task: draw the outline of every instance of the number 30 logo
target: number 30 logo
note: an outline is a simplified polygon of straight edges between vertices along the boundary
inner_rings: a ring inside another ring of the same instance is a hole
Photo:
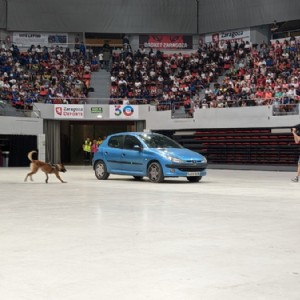
[[[134,111],[133,107],[129,105],[127,105],[123,107],[120,105],[116,105],[115,108],[115,115],[118,116],[122,115],[123,113],[123,115],[128,117],[133,115]]]

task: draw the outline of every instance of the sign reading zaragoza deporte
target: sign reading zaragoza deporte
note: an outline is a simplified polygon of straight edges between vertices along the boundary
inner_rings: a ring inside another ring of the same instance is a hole
[[[54,105],[54,118],[69,119],[83,119],[84,117],[84,105],[77,105],[68,104],[64,105]]]

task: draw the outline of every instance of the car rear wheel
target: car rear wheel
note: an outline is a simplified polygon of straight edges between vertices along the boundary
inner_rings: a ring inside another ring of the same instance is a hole
[[[202,178],[202,176],[188,176],[187,179],[189,182],[199,182]]]
[[[143,178],[143,176],[133,176],[136,181],[141,181]]]
[[[106,180],[109,176],[110,175],[107,171],[107,169],[106,164],[102,161],[98,161],[97,163],[96,161],[95,168],[95,175],[98,180]]]
[[[164,181],[164,177],[162,168],[160,164],[156,162],[154,162],[150,164],[148,168],[148,177],[150,181],[156,183],[160,183]]]

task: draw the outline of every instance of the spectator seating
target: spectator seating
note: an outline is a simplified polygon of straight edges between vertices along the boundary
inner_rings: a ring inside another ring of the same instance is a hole
[[[203,154],[207,157],[209,163],[216,164],[251,164],[256,165],[260,164],[277,165],[297,165],[298,151],[290,132],[282,133],[273,133],[269,128],[259,128],[257,129],[226,129],[204,130],[200,130],[190,135],[180,135],[180,131],[176,133],[175,137],[179,143],[186,147]]]
[[[274,45],[263,43],[259,46],[252,47],[249,42],[219,44],[201,45],[197,51],[189,54],[175,53],[170,54],[157,51],[146,51],[143,47],[134,53],[127,50],[113,56],[113,63],[111,71],[111,98],[146,99],[146,103],[154,102],[157,106],[158,110],[171,109],[174,102],[179,103],[183,106],[186,98],[190,98],[192,110],[199,108],[217,108],[241,106],[272,105],[276,102],[282,105],[299,103],[300,97],[300,91],[299,87],[300,75],[299,61],[297,60],[300,50],[299,40],[292,38],[282,43],[275,43]],[[197,100],[201,90],[205,90],[204,97]],[[225,78],[220,81],[220,74]]]
[[[89,53],[81,51],[75,51],[71,52],[68,48],[54,47],[49,48],[37,46],[31,46],[26,52],[20,52],[17,46],[14,45],[8,46],[3,43],[0,49],[0,98],[18,109],[31,109],[34,102],[53,103],[78,103],[88,96],[88,91],[90,87],[91,73],[95,68],[95,57]]]
[[[123,103],[123,99],[127,99],[130,104],[155,104],[158,110],[175,110],[181,107],[185,110],[187,116],[192,116],[194,109],[265,105],[276,105],[279,112],[289,113],[288,107],[292,107],[300,102],[300,69],[298,56],[300,51],[300,39],[290,38],[281,43],[277,41],[269,45],[265,43],[252,47],[248,42],[219,44],[202,44],[197,51],[190,53],[165,53],[141,48],[134,52],[128,47],[123,49],[120,53],[112,55],[111,74],[110,103]],[[9,46],[3,43],[0,49],[0,94],[1,100],[7,101],[17,108],[31,108],[34,102],[55,103],[81,103],[88,95],[92,73],[98,69],[97,58],[85,50],[84,45],[78,50],[71,52],[68,48],[32,46],[26,51],[21,53],[15,45]]]

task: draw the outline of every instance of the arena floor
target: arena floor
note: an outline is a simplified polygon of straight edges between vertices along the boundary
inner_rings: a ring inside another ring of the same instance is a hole
[[[208,170],[208,175],[199,183],[194,184],[182,179],[171,179],[162,184],[154,184],[147,181],[136,182],[130,177],[111,176],[108,181],[97,181],[91,168],[70,166],[62,178],[68,182],[62,185],[54,176],[50,177],[48,185],[44,183],[44,173],[35,174],[33,182],[23,182],[29,168],[0,168],[1,199],[0,204],[0,295],[3,300],[205,300],[265,300],[300,299],[300,184],[290,182],[295,172]]]

